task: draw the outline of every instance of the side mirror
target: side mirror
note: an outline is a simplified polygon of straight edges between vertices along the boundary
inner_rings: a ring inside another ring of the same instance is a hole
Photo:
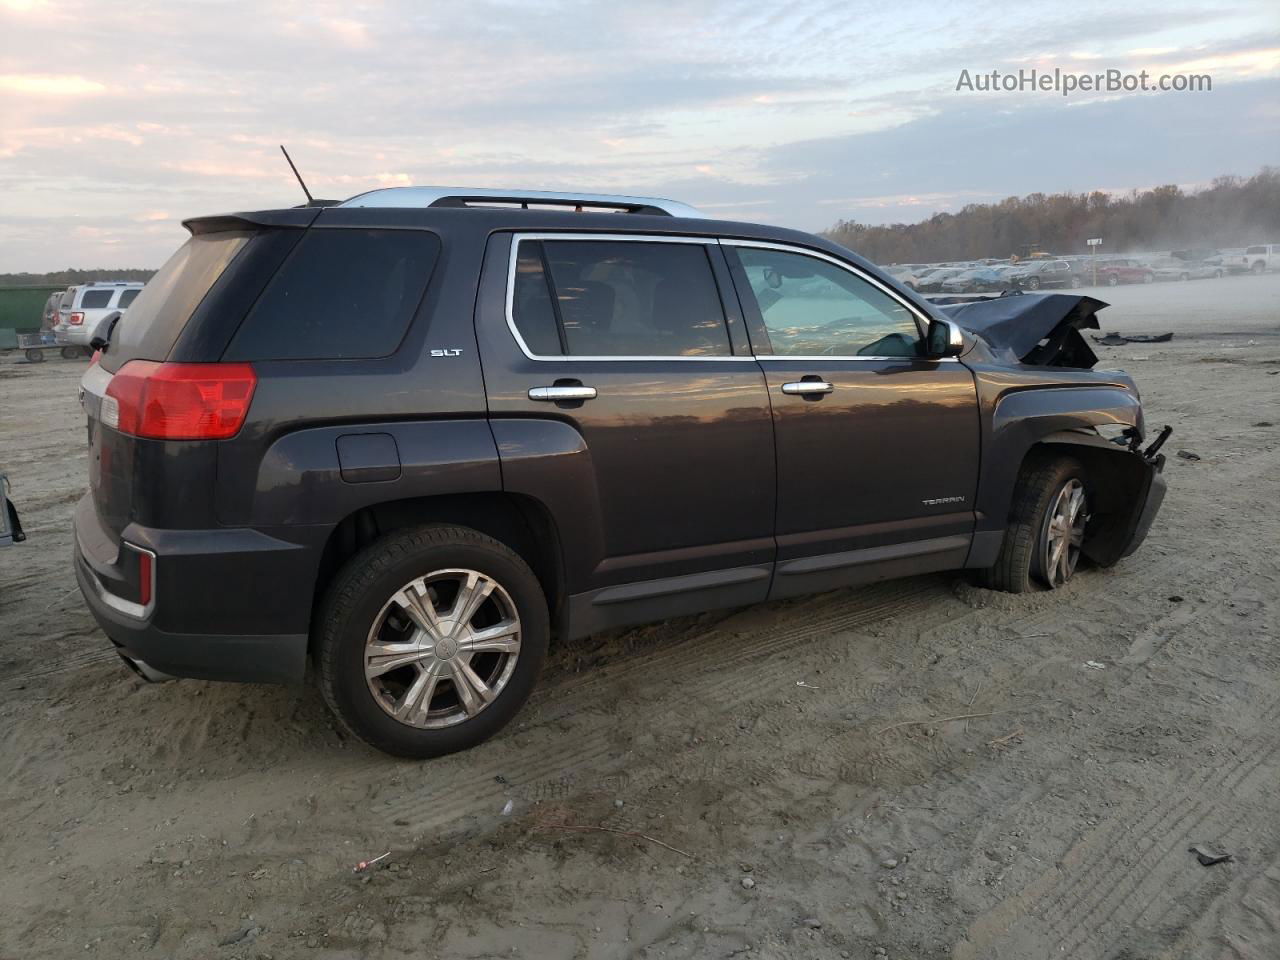
[[[948,320],[931,319],[926,339],[926,356],[930,359],[939,359],[957,356],[962,353],[965,345],[963,335],[958,325]]]

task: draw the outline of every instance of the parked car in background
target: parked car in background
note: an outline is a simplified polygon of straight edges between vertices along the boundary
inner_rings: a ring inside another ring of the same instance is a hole
[[[884,268],[887,273],[912,290],[918,290],[919,279],[911,269],[911,268],[905,265],[896,265]]]
[[[1260,244],[1247,247],[1238,265],[1241,269],[1235,272],[1249,272],[1260,274],[1277,268],[1280,264],[1280,244]]]
[[[1133,259],[1118,258],[1099,262],[1097,266],[1097,283],[1112,286],[1133,283],[1151,283],[1155,279],[1153,270],[1148,266]]]
[[[79,289],[78,284],[67,287],[59,297],[57,310],[52,329],[55,334],[66,333],[72,308],[76,294]]]
[[[66,315],[65,326],[61,322],[55,330],[56,341],[59,345],[78,347],[86,354],[91,353],[90,345],[94,338],[106,332],[102,324],[117,311],[125,311],[145,286],[139,281],[110,281],[106,282],[90,282],[74,288],[69,306],[59,308]],[[63,304],[68,299],[64,295]]]
[[[941,285],[941,293],[962,293],[987,292],[1005,288],[1005,269],[983,266],[965,270],[943,281]]]
[[[1044,288],[1058,288],[1063,287],[1078,288],[1084,285],[1083,279],[1074,271],[1068,261],[1060,259],[1048,259],[1030,262],[1012,275],[1011,279],[1014,285],[1020,289],[1037,290]]]
[[[1156,280],[1167,281],[1185,281],[1193,279],[1198,279],[1220,277],[1224,275],[1224,268],[1200,261],[1191,261],[1179,259],[1174,256],[1156,261],[1152,266],[1152,272]]]
[[[918,279],[917,288],[918,292],[935,293],[940,292],[944,281],[963,272],[966,268],[956,267],[943,267],[931,271],[925,276]]]
[[[64,291],[55,291],[49,295],[43,308],[40,327],[41,331],[52,331],[58,321],[58,308]]]

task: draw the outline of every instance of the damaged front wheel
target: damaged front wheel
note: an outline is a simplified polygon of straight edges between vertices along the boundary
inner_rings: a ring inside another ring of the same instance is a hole
[[[1083,466],[1075,458],[1039,456],[1025,464],[1020,472],[1001,549],[994,566],[983,572],[985,586],[1010,592],[1028,592],[1037,584],[1052,589],[1064,585],[1075,574],[1089,517],[1088,484]]]

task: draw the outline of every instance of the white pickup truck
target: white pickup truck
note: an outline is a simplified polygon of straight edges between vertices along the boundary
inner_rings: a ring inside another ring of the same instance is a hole
[[[1229,265],[1233,272],[1252,272],[1256,274],[1260,274],[1280,267],[1280,244],[1260,244],[1247,247],[1239,260]]]

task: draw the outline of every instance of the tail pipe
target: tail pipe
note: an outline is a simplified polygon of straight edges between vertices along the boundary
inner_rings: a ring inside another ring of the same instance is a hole
[[[177,678],[157,670],[141,660],[130,657],[123,653],[118,653],[122,660],[129,669],[145,681],[151,683],[159,683],[173,680]]]

